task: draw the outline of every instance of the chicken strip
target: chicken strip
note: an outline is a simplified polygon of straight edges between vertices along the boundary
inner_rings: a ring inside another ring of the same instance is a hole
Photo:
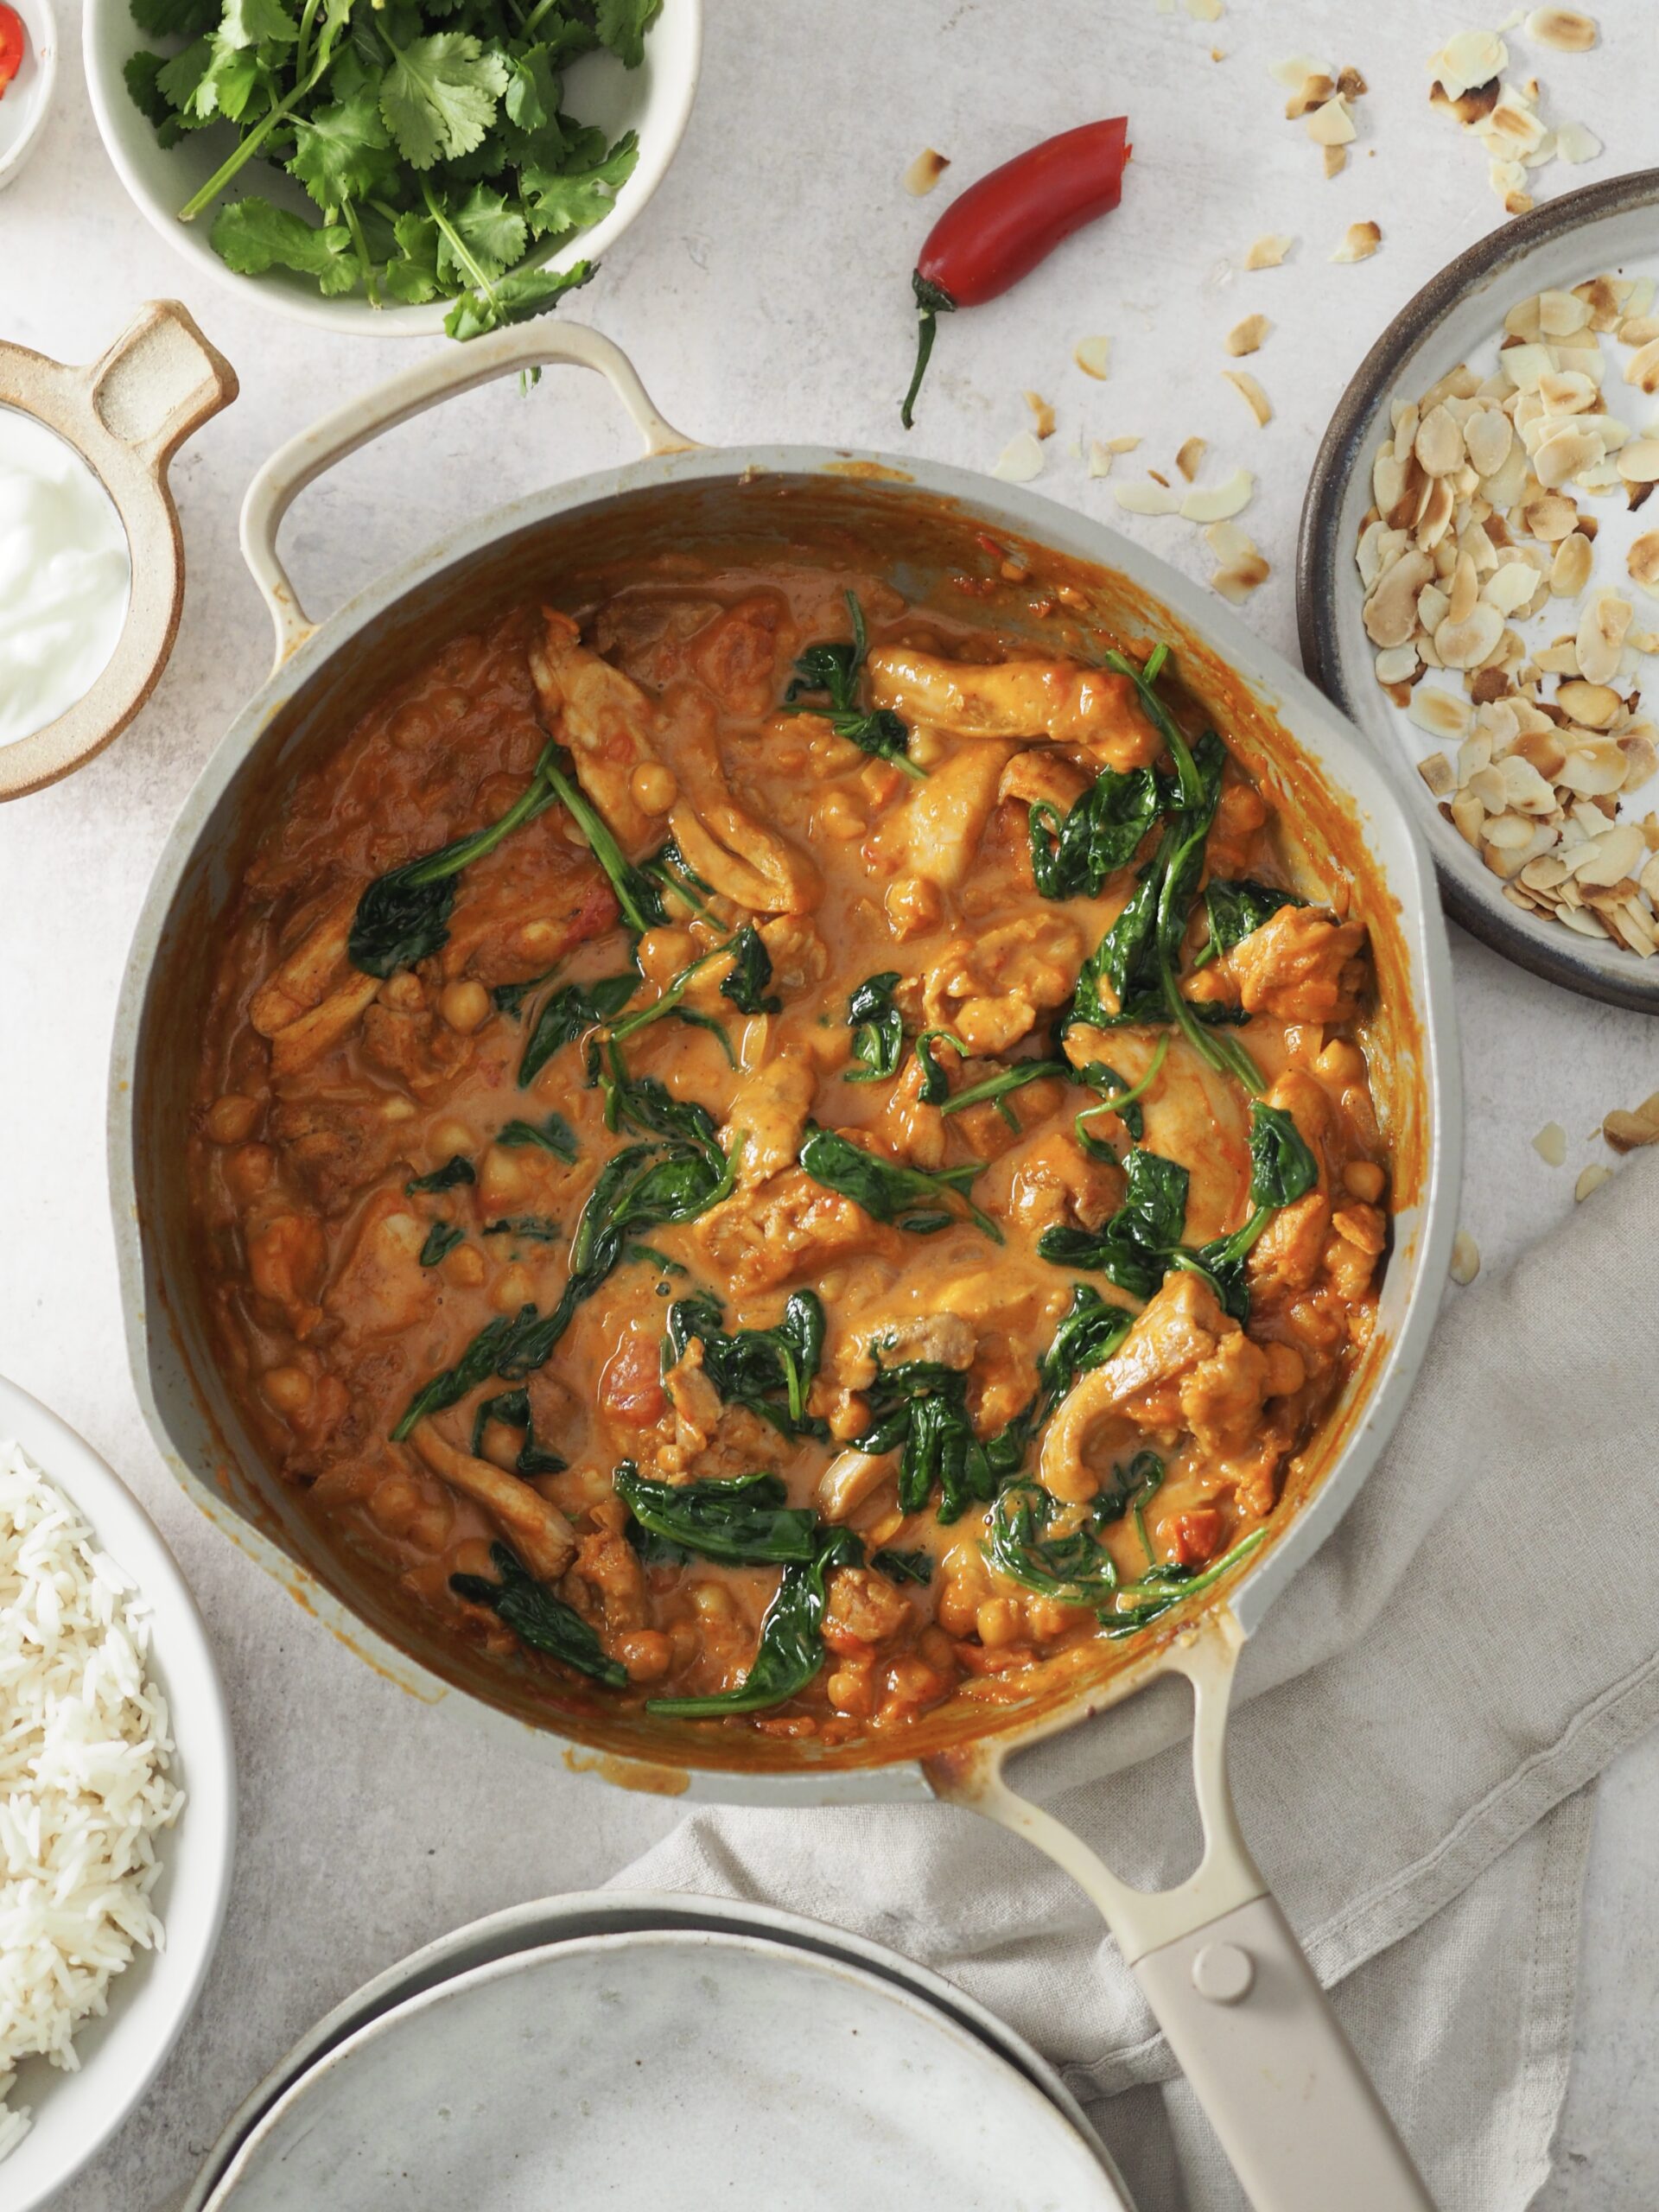
[[[1091,757],[1120,770],[1148,765],[1159,756],[1162,742],[1140,710],[1131,679],[1068,660],[1013,660],[992,665],[952,661],[898,645],[873,651],[868,662],[874,705],[895,711],[906,721],[950,735],[970,738],[1039,738],[1086,747]]]
[[[451,1444],[429,1419],[417,1423],[409,1439],[424,1462],[449,1485],[478,1503],[491,1515],[537,1581],[550,1584],[561,1580],[575,1558],[578,1543],[567,1516],[528,1483]]]

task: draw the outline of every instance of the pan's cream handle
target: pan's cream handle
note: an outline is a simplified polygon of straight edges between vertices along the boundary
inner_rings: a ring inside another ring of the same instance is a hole
[[[1201,1862],[1186,1881],[1164,1892],[1141,1891],[1122,1882],[1065,1826],[1007,1787],[998,1769],[944,1792],[1030,1839],[1077,1882],[1105,1916],[1256,2212],[1434,2212],[1431,2198],[1245,1844],[1226,1773],[1224,1735],[1228,1699],[1241,1636],[1229,1611],[1202,1622],[1190,1642],[1172,1649],[1169,1662],[1189,1677],[1194,1691],[1193,1776],[1205,1839]]]
[[[550,327],[537,321],[447,347],[338,409],[291,441],[264,464],[249,487],[240,518],[243,556],[270,607],[276,629],[278,668],[315,628],[298,601],[275,547],[285,512],[300,493],[340,460],[379,435],[452,396],[510,373],[555,364],[575,364],[592,369],[606,378],[654,454],[694,448],[695,443],[671,427],[657,410],[626,354],[599,334],[581,326]]]

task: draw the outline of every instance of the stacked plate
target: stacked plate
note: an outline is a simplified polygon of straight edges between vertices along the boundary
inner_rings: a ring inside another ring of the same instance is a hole
[[[861,1939],[779,1912],[724,1901],[624,1891],[543,1900],[474,1923],[408,1958],[358,1992],[302,2039],[233,2117],[180,2212],[300,2212],[326,2202],[338,2212],[544,2212],[548,2204],[635,2206],[667,2188],[678,2212],[845,2212],[913,2209],[919,2174],[928,2197],[973,2212],[1132,2212],[1123,2184],[1053,2069],[990,2014],[931,1973]]]

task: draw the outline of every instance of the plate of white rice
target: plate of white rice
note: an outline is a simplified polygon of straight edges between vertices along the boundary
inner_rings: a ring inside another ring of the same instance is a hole
[[[217,1941],[227,1892],[234,1843],[234,1760],[224,1697],[205,1631],[182,1576],[157,1531],[118,1478],[77,1434],[28,1395],[0,1377],[0,2204],[15,2212],[44,2204],[98,2150],[141,2099],[193,2011]]]

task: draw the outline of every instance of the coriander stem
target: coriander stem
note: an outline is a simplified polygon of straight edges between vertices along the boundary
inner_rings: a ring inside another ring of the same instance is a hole
[[[494,303],[496,296],[493,284],[474,257],[433,194],[429,181],[423,176],[422,189],[428,211],[448,242],[454,257],[468,272],[475,287]]]

